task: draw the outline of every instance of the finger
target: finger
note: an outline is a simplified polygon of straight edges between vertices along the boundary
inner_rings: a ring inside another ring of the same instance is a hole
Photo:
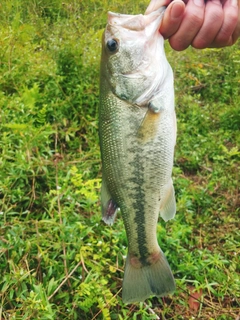
[[[196,35],[199,31],[203,23],[204,19],[204,11],[205,7],[204,0],[189,0],[186,6],[186,7],[182,22],[177,32],[169,39],[170,45],[171,45],[173,49],[180,51],[186,49],[192,42]]]
[[[223,8],[221,2],[218,0],[213,0],[211,1],[207,1],[205,8],[204,22],[203,23],[201,28],[194,39],[192,43],[192,46],[198,49],[202,49],[210,46],[219,32],[223,23],[224,14],[223,12]]]
[[[165,12],[163,18],[162,23],[160,28],[160,32],[163,36],[166,39],[172,36],[178,29],[182,21],[184,15],[185,5],[183,1],[179,0],[176,0],[171,3],[170,3]]]
[[[234,44],[240,36],[240,0],[238,0],[238,18],[237,25],[234,32],[232,38]]]
[[[172,0],[151,0],[151,1],[145,12],[145,14],[148,14],[164,6],[167,6],[170,2]]]
[[[218,33],[213,43],[214,47],[221,47],[233,44],[233,39],[232,37],[235,29],[236,29],[239,17],[238,16],[238,5],[237,0],[227,0],[224,5],[223,8],[223,14],[224,14],[223,18],[223,22],[221,28]]]
[[[238,6],[238,12],[239,12],[238,16],[238,20],[237,25],[232,36],[232,40],[233,44],[235,43],[240,36],[240,9]]]

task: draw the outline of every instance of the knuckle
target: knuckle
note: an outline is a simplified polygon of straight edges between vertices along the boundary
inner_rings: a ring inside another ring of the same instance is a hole
[[[221,21],[222,22],[224,17],[224,13],[222,5],[218,2],[217,3],[213,1],[208,1],[206,5],[205,14],[208,20],[208,21],[217,22]]]
[[[196,12],[194,12],[194,14],[193,12],[189,18],[189,25],[190,25],[195,28],[200,28],[202,26],[203,22],[204,18],[203,20],[203,15],[200,15]]]
[[[212,10],[211,15],[209,20],[214,21],[222,22],[224,17],[223,12],[221,9],[217,8],[215,8],[217,9],[213,11]]]

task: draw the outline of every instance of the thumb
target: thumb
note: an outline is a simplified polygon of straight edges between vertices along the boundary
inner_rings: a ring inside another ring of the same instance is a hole
[[[160,28],[160,32],[163,36],[166,39],[170,38],[174,33],[176,33],[182,21],[185,9],[185,4],[183,1],[179,0],[173,0],[175,1],[171,2],[165,11],[162,22]]]

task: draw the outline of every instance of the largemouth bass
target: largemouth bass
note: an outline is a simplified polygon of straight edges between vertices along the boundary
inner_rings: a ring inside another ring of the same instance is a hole
[[[100,78],[100,97],[99,120],[100,143],[102,160],[102,180],[101,199],[103,220],[109,225],[113,224],[118,208],[121,210],[128,240],[128,253],[125,266],[122,296],[123,302],[128,303],[143,301],[151,295],[162,296],[171,293],[175,290],[175,284],[173,276],[167,261],[158,244],[156,232],[159,213],[165,221],[174,217],[176,209],[174,189],[171,177],[176,136],[176,122],[174,104],[173,73],[164,53],[164,40],[158,30],[160,26],[163,13],[163,8],[144,15],[131,15],[108,13],[108,23],[103,36]]]

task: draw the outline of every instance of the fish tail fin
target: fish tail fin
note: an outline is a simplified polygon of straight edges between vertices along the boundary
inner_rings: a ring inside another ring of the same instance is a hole
[[[131,259],[129,255],[127,256],[124,274],[123,285],[122,298],[124,303],[128,303],[141,302],[148,298],[152,295],[159,296],[164,296],[169,294],[175,291],[175,282],[169,265],[165,256],[161,250],[157,260],[153,263],[149,265],[141,266],[135,266],[131,263]]]

